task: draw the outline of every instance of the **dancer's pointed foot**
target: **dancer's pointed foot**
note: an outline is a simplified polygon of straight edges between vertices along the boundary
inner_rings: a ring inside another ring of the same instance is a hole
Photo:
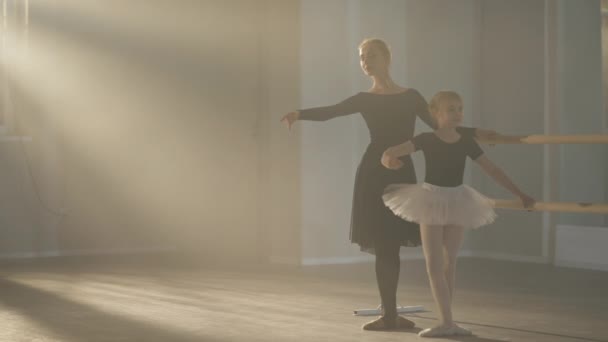
[[[421,337],[439,337],[455,335],[456,334],[452,331],[451,326],[435,326],[437,327],[428,328],[421,331],[417,334]]]
[[[454,324],[451,329],[452,329],[455,335],[462,336],[468,336],[472,335],[472,331],[462,327],[456,324]]]
[[[396,325],[397,329],[411,329],[415,327],[415,322],[398,315],[396,318]]]
[[[471,336],[472,332],[469,330],[459,326],[457,324],[453,324],[449,326],[437,326],[432,328],[428,328],[421,331],[418,335],[421,337],[431,337],[454,336]]]
[[[395,321],[382,317],[377,318],[377,319],[367,323],[361,327],[365,330],[371,330],[376,331],[389,330],[406,329],[410,329],[414,327],[415,323],[409,320],[404,317],[397,315],[394,320]]]

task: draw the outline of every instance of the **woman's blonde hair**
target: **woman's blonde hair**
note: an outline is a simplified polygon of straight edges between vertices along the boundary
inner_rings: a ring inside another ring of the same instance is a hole
[[[462,98],[457,92],[451,91],[446,90],[444,91],[440,91],[435,94],[429,103],[429,112],[434,116],[440,109],[441,103],[448,101],[458,101],[462,102]]]
[[[363,49],[364,47],[369,46],[378,49],[379,52],[386,58],[387,62],[389,62],[390,64],[391,58],[391,54],[390,49],[387,43],[381,39],[377,38],[367,38],[362,41],[359,45],[359,49]]]

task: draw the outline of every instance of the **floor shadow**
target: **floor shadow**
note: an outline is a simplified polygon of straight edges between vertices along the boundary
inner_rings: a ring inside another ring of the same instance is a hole
[[[65,342],[78,341],[94,342],[99,341],[115,341],[182,342],[225,342],[226,340],[208,336],[190,334],[177,330],[135,320],[101,311],[95,307],[63,298],[52,293],[6,279],[0,279],[0,305],[5,310],[13,310],[23,315],[40,326],[42,331]]]

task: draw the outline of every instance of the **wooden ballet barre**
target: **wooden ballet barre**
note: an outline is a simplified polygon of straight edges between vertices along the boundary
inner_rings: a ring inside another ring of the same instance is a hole
[[[517,200],[502,200],[498,199],[494,201],[494,207],[504,209],[526,210],[533,211],[545,211],[566,212],[583,213],[604,214],[608,214],[608,204],[604,203],[567,202],[536,202],[532,208],[524,208],[521,202]]]
[[[536,135],[514,136],[502,135],[492,138],[476,138],[479,142],[487,144],[608,144],[608,135],[604,134],[603,135],[597,134],[599,135]]]

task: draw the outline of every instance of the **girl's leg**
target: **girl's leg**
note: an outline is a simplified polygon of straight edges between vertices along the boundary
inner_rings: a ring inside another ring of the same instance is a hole
[[[443,243],[444,251],[444,258],[445,262],[444,266],[445,272],[445,276],[447,281],[450,294],[451,303],[454,297],[455,280],[455,276],[457,260],[457,255],[462,243],[464,235],[464,228],[460,226],[452,225],[444,227]],[[449,334],[458,335],[472,335],[471,331],[453,323]]]
[[[454,295],[456,266],[457,262],[457,255],[462,243],[464,235],[464,228],[460,226],[450,225],[445,227],[443,236],[444,258],[444,267],[445,277],[447,281],[450,295],[451,302],[452,302]]]
[[[452,325],[451,300],[450,292],[444,270],[444,251],[443,244],[445,227],[441,226],[420,225],[423,249],[425,257],[427,270],[432,293],[439,313],[439,317],[440,327],[448,327]]]

